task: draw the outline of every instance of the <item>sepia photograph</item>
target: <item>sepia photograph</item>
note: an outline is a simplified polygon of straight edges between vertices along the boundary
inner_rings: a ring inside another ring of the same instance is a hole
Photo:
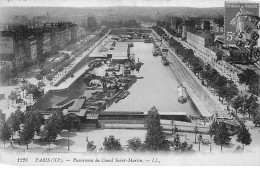
[[[232,1],[216,0],[43,0],[0,0],[0,162],[2,166],[147,166],[260,166],[260,21],[259,12],[260,1],[254,0]]]

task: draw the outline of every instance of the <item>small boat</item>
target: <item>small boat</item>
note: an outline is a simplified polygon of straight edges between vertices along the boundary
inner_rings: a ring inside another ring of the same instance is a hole
[[[169,64],[169,62],[165,56],[162,56],[161,58],[161,62],[162,62],[164,66],[168,66]]]
[[[157,52],[158,51],[154,49],[153,52],[153,56],[158,56],[160,54]]]
[[[181,85],[182,86],[178,86],[177,94],[178,98],[178,102],[183,104],[187,102],[187,95],[186,88],[185,87]]]

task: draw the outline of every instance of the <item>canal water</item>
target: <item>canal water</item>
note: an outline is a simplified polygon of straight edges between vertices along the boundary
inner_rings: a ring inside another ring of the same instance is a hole
[[[142,111],[146,112],[154,106],[158,109],[159,112],[185,112],[189,115],[194,116],[199,116],[200,114],[193,102],[189,98],[186,103],[182,104],[178,102],[177,95],[177,88],[180,83],[177,78],[174,72],[170,66],[164,66],[161,61],[161,57],[159,56],[156,57],[152,55],[153,43],[135,42],[133,48],[131,48],[131,53],[134,53],[136,61],[139,59],[140,62],[144,63],[141,68],[139,72],[131,72],[138,77],[143,77],[143,79],[138,79],[136,83],[135,82],[129,90],[130,94],[125,99],[121,100],[117,103],[113,103],[106,111]]]
[[[179,103],[177,99],[177,88],[180,83],[174,73],[170,66],[164,66],[161,62],[160,56],[156,57],[152,55],[153,43],[135,42],[133,47],[130,52],[135,54],[135,59],[140,61],[144,63],[141,68],[139,72],[133,71],[132,74],[134,74],[138,77],[143,77],[143,79],[138,79],[136,83],[133,84],[129,90],[130,94],[125,99],[121,100],[117,103],[113,103],[106,111],[141,111],[146,112],[154,106],[156,106],[159,112],[185,112],[189,115],[194,116],[199,116],[200,114],[193,102],[188,97],[188,101],[184,104]],[[64,103],[79,97],[83,95],[87,95],[86,89],[85,91],[86,85],[81,77],[74,84],[70,86],[68,90],[62,91],[58,91],[49,93],[41,102],[38,106],[38,110],[46,110],[46,108],[52,107],[59,103]]]

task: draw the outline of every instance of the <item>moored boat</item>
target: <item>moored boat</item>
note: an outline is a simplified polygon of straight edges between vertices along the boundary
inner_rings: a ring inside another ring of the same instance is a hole
[[[178,98],[178,102],[182,103],[182,104],[187,102],[187,95],[186,88],[184,86],[180,85],[181,86],[178,86],[177,94]]]
[[[164,66],[168,66],[169,64],[169,62],[165,56],[162,56],[161,58],[161,62],[162,62]]]

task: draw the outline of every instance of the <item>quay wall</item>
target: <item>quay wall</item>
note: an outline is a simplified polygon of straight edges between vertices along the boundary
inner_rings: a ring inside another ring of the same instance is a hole
[[[212,95],[208,90],[206,87],[204,87],[194,74],[178,57],[168,45],[163,41],[163,44],[169,48],[169,52],[170,54],[168,58],[171,64],[171,66],[182,85],[185,86],[190,97],[200,112],[202,116],[206,117],[210,117],[214,115],[215,113],[222,114],[226,111],[223,107]],[[159,35],[153,30],[152,33],[156,38],[160,39]]]
[[[89,53],[98,45],[106,38],[107,34],[109,34],[110,30],[109,29],[108,33],[99,39],[98,42],[94,42],[89,45],[88,44],[89,48],[92,48],[80,61],[76,63],[73,68],[69,71],[57,82],[56,82],[55,86],[57,86],[62,83],[65,79],[69,77],[81,68],[87,64],[90,59],[88,56]],[[78,77],[66,88],[67,87],[63,88],[51,89],[49,90],[33,104],[31,110],[38,110],[40,107],[40,110],[44,110],[48,108],[49,107],[45,107],[45,105],[42,105],[42,103],[48,101],[51,97],[53,95],[56,93],[61,92],[65,92],[69,90],[70,90],[70,88],[84,73],[83,71],[83,74],[82,74]],[[92,68],[90,66],[86,71]],[[94,44],[94,46],[90,46]]]

